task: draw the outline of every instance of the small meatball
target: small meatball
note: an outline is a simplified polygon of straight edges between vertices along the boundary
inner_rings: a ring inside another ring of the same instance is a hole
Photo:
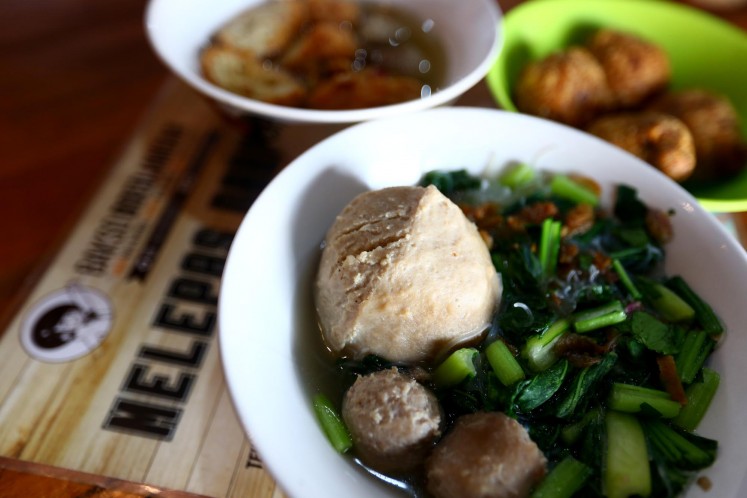
[[[342,407],[342,416],[352,436],[356,453],[365,464],[381,472],[392,473],[409,471],[419,466],[440,436],[441,412],[437,399],[433,393],[413,379],[394,368],[359,377],[345,395]]]
[[[516,85],[515,98],[517,108],[523,112],[575,126],[583,126],[596,116],[610,107],[611,101],[611,94],[604,71],[601,65],[585,47],[572,47],[567,50],[555,53],[543,59],[527,64],[521,72]]]
[[[360,72],[356,71],[340,72],[325,80],[321,81],[311,93],[308,103],[309,107],[317,109],[354,109],[395,104],[420,98],[422,83],[415,78],[381,73],[374,70],[366,69]]]
[[[603,67],[617,108],[629,108],[638,106],[648,98],[663,90],[669,84],[671,71],[668,55],[658,46],[631,34],[623,33],[608,29],[600,29],[587,41],[587,46]]]
[[[693,137],[697,160],[697,164],[694,179],[717,179],[731,176],[743,170],[747,162],[747,148],[741,135],[739,117],[731,102],[724,96],[700,89],[693,89],[668,93],[652,104],[651,108],[657,111],[672,114],[681,120],[689,129]]]
[[[454,203],[433,186],[424,187],[392,187],[364,193],[352,200],[337,217],[327,234],[315,283],[315,301],[324,340],[334,354],[359,359],[372,353],[393,362],[414,364],[432,361],[458,346],[480,340],[489,326],[501,296],[501,283],[486,246],[475,226]]]
[[[690,177],[696,166],[696,151],[692,135],[683,122],[673,116],[661,113],[643,112],[622,113],[607,115],[596,120],[589,125],[587,131],[633,154],[652,165],[674,180],[680,182]]]
[[[426,485],[429,492],[438,498],[520,498],[528,496],[533,487],[541,481],[546,474],[547,461],[543,453],[530,438],[526,430],[515,420],[499,412],[489,412],[462,416],[438,444],[426,461]]]

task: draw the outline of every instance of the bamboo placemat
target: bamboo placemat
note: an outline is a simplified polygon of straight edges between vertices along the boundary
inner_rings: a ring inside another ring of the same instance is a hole
[[[0,457],[0,478],[3,469],[57,476],[49,469],[67,469],[91,485],[134,489],[133,493],[170,490],[177,495],[280,497],[284,494],[265,470],[234,413],[221,370],[216,331],[217,296],[221,274],[231,240],[249,206],[269,180],[295,156],[342,126],[274,126],[258,120],[229,122],[192,91],[173,80],[167,84],[111,169],[110,176],[0,339]],[[480,84],[459,102],[468,105],[493,106],[484,86]],[[729,215],[720,218],[743,240],[744,219]]]

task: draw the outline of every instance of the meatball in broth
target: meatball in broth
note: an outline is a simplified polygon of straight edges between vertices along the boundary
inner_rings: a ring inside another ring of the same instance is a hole
[[[500,300],[501,284],[487,248],[474,224],[466,218],[460,208],[433,186],[425,187],[392,187],[361,194],[342,210],[327,233],[315,284],[315,301],[324,340],[335,355],[358,359],[373,354],[393,362],[412,364],[433,361],[453,348],[480,340],[488,328]]]
[[[530,438],[526,430],[514,419],[500,412],[481,412],[460,417],[454,426],[439,443],[426,462],[427,489],[435,498],[520,498],[528,496],[530,492],[546,475],[547,460],[543,453]]]
[[[393,368],[358,377],[343,398],[342,415],[354,442],[356,453],[365,464],[381,472],[395,473],[410,471],[421,465],[426,456],[440,436],[442,420],[440,407],[436,397],[432,392],[412,378]]]

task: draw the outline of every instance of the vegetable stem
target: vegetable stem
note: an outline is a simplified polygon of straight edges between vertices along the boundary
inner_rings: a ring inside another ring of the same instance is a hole
[[[675,363],[681,379],[684,384],[690,384],[700,370],[715,344],[705,331],[689,331],[685,333],[680,352],[675,356]]]
[[[612,325],[625,321],[627,316],[620,301],[616,300],[595,308],[576,313],[573,318],[573,323],[574,329],[578,332],[586,332]]]
[[[540,263],[544,276],[548,278],[554,275],[558,257],[560,245],[561,222],[547,217],[542,224],[540,244],[539,255]]]
[[[526,359],[527,363],[532,370],[536,372],[542,371],[550,367],[556,361],[557,357],[553,351],[553,346],[562,335],[570,326],[570,320],[563,318],[552,323],[542,334],[533,336],[528,339],[522,352],[522,356]]]
[[[579,204],[589,204],[595,207],[599,202],[598,196],[595,193],[569,177],[569,176],[561,174],[555,174],[552,179],[550,185],[551,192],[559,197],[566,199]]]
[[[695,316],[695,311],[690,305],[672,290],[660,283],[653,283],[654,296],[650,296],[652,300],[651,304],[661,315],[666,320],[673,322],[678,322],[690,320]]]
[[[722,333],[724,329],[713,309],[696,294],[681,276],[674,276],[666,283],[695,310],[695,317],[705,331],[712,335],[716,335]]]
[[[352,440],[347,428],[330,400],[323,394],[319,393],[313,397],[313,405],[315,413],[327,438],[338,453],[346,453],[352,446]]]
[[[642,427],[634,416],[614,411],[608,411],[605,417],[605,423],[607,439],[607,446],[603,471],[604,495],[609,498],[627,498],[635,495],[646,497],[651,494],[651,476],[646,441]]]
[[[610,392],[609,403],[609,407],[614,410],[627,413],[637,413],[641,411],[644,404],[648,405],[653,408],[665,418],[672,418],[679,414],[681,407],[679,403],[671,399],[668,393],[664,391],[622,383],[614,383]]]
[[[505,168],[499,179],[499,183],[510,188],[515,189],[531,182],[536,177],[536,172],[533,167],[525,163],[517,163],[509,167]]]
[[[509,386],[524,378],[525,374],[520,365],[504,342],[500,340],[496,340],[485,349],[486,356],[494,372],[500,381],[505,386]]]
[[[579,490],[593,473],[590,467],[570,456],[568,456],[559,462],[533,492],[530,498],[571,498],[575,492]]]
[[[720,375],[710,368],[704,367],[702,370],[702,382],[696,382],[690,385],[686,390],[686,394],[688,398],[688,404],[684,406],[680,412],[672,421],[673,424],[689,432],[694,431],[697,427],[708,409],[717,390],[720,382]]]
[[[614,269],[620,278],[620,280],[633,298],[633,299],[637,300],[641,299],[642,296],[640,292],[635,286],[630,277],[627,271],[619,259],[615,258],[612,263]]]
[[[468,378],[473,378],[476,374],[476,370],[473,359],[479,352],[474,348],[461,348],[450,354],[433,372],[432,379],[436,386],[440,388],[449,387],[456,385]]]

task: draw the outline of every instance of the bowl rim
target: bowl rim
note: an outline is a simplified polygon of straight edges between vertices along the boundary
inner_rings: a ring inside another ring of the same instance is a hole
[[[499,56],[503,43],[502,25],[503,13],[498,3],[493,0],[473,0],[491,19],[490,23],[494,28],[490,44],[479,64],[458,80],[426,97],[395,104],[351,110],[324,110],[301,108],[268,103],[235,94],[207,81],[199,73],[185,70],[173,61],[165,47],[160,43],[156,15],[160,3],[167,0],[149,0],[145,10],[144,22],[146,34],[151,47],[160,60],[182,81],[195,90],[213,99],[222,110],[228,114],[240,115],[244,113],[288,123],[303,123],[336,124],[355,123],[407,113],[414,112],[451,103],[484,78]]]

